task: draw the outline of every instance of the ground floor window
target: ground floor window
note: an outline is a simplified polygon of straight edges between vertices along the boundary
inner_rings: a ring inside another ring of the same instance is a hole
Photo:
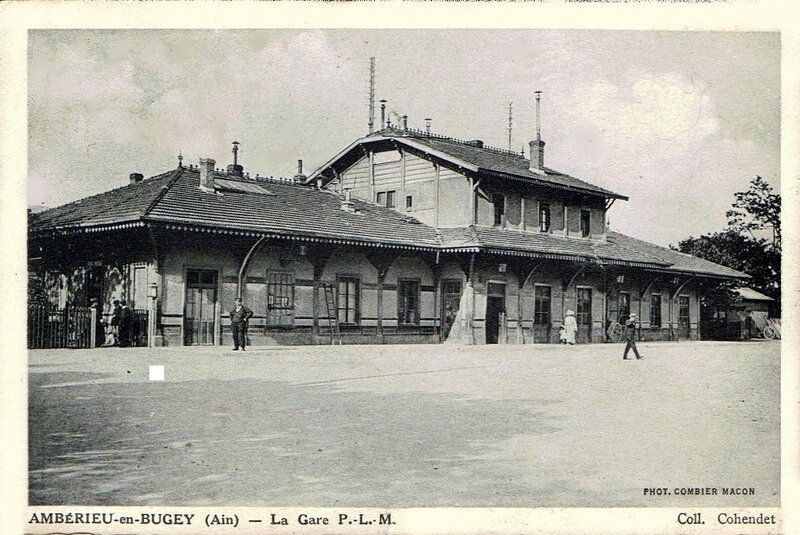
[[[420,281],[413,279],[400,279],[398,282],[397,296],[398,312],[398,322],[401,324],[419,324],[420,316]]]
[[[661,294],[651,294],[650,313],[650,327],[661,327],[662,323],[661,310]]]
[[[273,327],[291,327],[294,323],[294,276],[289,273],[269,272],[267,276],[267,325]]]
[[[577,318],[576,318],[578,325],[591,325],[592,321],[592,316],[591,312],[592,304],[592,288],[577,287]]]
[[[688,326],[690,323],[690,298],[687,296],[679,296],[679,323],[683,326]]]
[[[550,325],[551,321],[551,286],[537,285],[534,288],[535,293],[534,310],[534,324],[539,325]]]
[[[618,299],[618,321],[626,321],[630,315],[630,294],[627,292],[619,292]]]
[[[359,296],[360,282],[358,278],[352,277],[342,276],[337,278],[337,322],[345,324],[355,324],[359,323],[360,317],[360,309]]]

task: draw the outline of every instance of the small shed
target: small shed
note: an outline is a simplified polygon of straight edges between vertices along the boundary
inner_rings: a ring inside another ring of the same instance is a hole
[[[770,307],[776,300],[759,292],[751,288],[743,287],[732,290],[739,296],[732,307],[738,315],[742,323],[742,338],[751,338],[757,336],[758,330],[762,330],[769,324],[768,320],[770,313]]]

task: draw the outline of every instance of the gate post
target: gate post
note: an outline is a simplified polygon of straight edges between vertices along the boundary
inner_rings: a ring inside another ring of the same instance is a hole
[[[221,306],[219,301],[216,301],[214,307],[214,345],[222,345],[221,332]]]
[[[89,346],[92,350],[96,347],[96,343],[97,315],[97,309],[93,307],[90,310],[90,322],[91,320],[90,329],[90,340]]]

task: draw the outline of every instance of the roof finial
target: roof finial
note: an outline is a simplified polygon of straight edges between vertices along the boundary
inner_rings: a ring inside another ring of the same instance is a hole
[[[241,144],[237,141],[232,141],[233,146],[232,153],[233,151],[234,160],[233,162],[234,166],[238,164],[237,157],[238,159],[238,145]]]
[[[182,152],[183,151],[179,150],[178,161],[178,168],[182,168],[183,167],[182,163],[183,159]]]

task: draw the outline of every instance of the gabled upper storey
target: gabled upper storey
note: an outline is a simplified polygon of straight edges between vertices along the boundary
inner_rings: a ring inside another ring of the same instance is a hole
[[[331,189],[349,190],[358,198],[407,212],[435,227],[453,227],[469,225],[491,226],[575,237],[601,239],[605,238],[605,211],[614,200],[628,197],[543,166],[543,141],[531,141],[534,162],[515,152],[488,147],[478,140],[464,141],[412,129],[389,127],[354,142],[313,173],[307,180]]]

